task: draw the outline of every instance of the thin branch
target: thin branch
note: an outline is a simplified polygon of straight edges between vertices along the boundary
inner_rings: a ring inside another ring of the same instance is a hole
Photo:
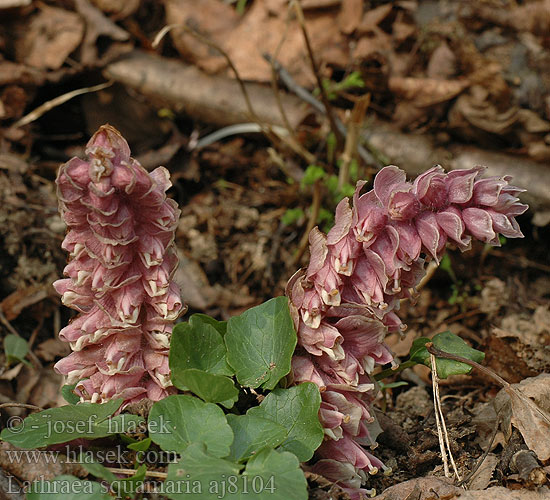
[[[511,384],[509,383],[492,370],[476,362],[471,360],[454,354],[448,353],[439,349],[434,346],[432,342],[428,342],[425,346],[428,352],[440,358],[448,359],[461,362],[473,367],[477,369],[500,384],[503,388],[510,388]]]
[[[441,416],[439,404],[438,378],[437,376],[436,359],[434,355],[430,353],[430,358],[432,374],[432,382],[433,396],[435,416],[438,438],[442,460],[443,461],[445,477],[450,477],[447,455],[444,442],[441,421]]]
[[[0,321],[8,330],[12,334],[16,336],[22,338],[18,332],[11,324],[4,314],[0,304]],[[40,369],[42,366],[41,362],[33,351],[29,349],[28,353],[27,353],[30,358],[33,365],[35,369]]]
[[[14,407],[18,408],[22,408],[34,410],[41,411],[44,409],[40,407],[35,405],[22,403],[14,402],[6,402],[8,403],[4,403],[0,404],[0,409]]]
[[[492,448],[493,443],[499,430],[502,418],[501,411],[497,413],[497,421],[494,428],[487,448],[482,455],[478,460],[476,464],[470,473],[463,479],[457,483],[457,486],[462,486],[469,482],[474,476],[485,460],[490,452]]]
[[[118,468],[106,467],[106,469],[113,473],[118,474],[130,475],[131,476],[135,475],[136,471],[135,469]],[[168,474],[166,473],[154,471],[146,471],[145,474],[146,477],[151,477],[161,479],[166,479]]]
[[[280,96],[280,91],[278,83],[277,72],[274,61],[276,61],[280,51],[287,36],[290,23],[290,12],[288,9],[285,24],[284,31],[278,44],[275,50],[273,58],[267,59],[265,55],[264,56],[270,63],[272,76],[271,77],[271,85],[282,120],[290,135],[294,133],[282,104]]]
[[[254,110],[245,85],[237,69],[226,51],[221,47],[189,26],[181,24],[171,24],[162,28],[156,36],[152,44],[153,48],[157,47],[161,40],[165,37],[167,33],[177,28],[183,30],[211,48],[217,51],[222,55],[233,72],[238,83],[241,89],[242,94],[244,98],[250,115],[254,121],[264,127]]]
[[[339,170],[338,183],[338,189],[341,191],[344,185],[348,183],[349,177],[349,171],[352,160],[356,157],[358,151],[359,137],[359,132],[365,116],[366,111],[370,103],[371,95],[368,93],[356,102],[352,111],[348,126],[346,139],[344,149],[342,156],[342,162]]]
[[[266,61],[270,62],[277,71],[279,77],[286,87],[290,91],[305,102],[312,106],[320,114],[326,115],[326,107],[320,102],[309,92],[304,88],[297,84],[285,68],[277,61],[267,54],[262,55]],[[366,165],[374,165],[377,167],[381,167],[384,165],[378,160],[360,144],[358,146],[358,154]],[[335,115],[335,121],[337,128],[344,137],[348,136],[346,128],[339,118]]]
[[[313,188],[313,193],[308,222],[305,231],[299,244],[298,249],[293,259],[293,266],[301,259],[307,247],[309,239],[309,234],[314,227],[318,218],[320,209],[321,199],[321,184],[319,179],[315,181]]]
[[[44,103],[17,121],[11,128],[14,129],[21,127],[30,123],[41,117],[45,113],[77,96],[88,93],[96,92],[112,85],[114,81],[111,81],[91,87],[87,87],[71,91],[48,101]]]
[[[318,87],[320,91],[321,98],[325,108],[332,132],[335,134],[338,146],[340,148],[343,142],[344,135],[341,130],[337,127],[333,111],[323,84],[313,52],[305,24],[304,14],[299,1],[294,0],[293,4],[295,9],[299,24],[303,35],[312,69],[317,82]]]

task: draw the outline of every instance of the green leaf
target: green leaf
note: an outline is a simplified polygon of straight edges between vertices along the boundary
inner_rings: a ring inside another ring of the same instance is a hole
[[[430,355],[425,346],[426,342],[433,342],[434,346],[442,351],[460,356],[479,363],[484,359],[485,355],[484,353],[470,347],[464,340],[448,331],[446,331],[436,335],[431,339],[424,337],[415,340],[410,350],[410,360],[427,366],[431,368]],[[439,379],[444,379],[451,375],[468,374],[472,369],[472,367],[464,363],[448,359],[436,358],[436,365]]]
[[[74,393],[74,390],[76,386],[76,384],[71,384],[73,385],[64,385],[61,389],[61,393],[63,397],[67,402],[68,403],[72,405],[75,405],[80,402],[80,397]]]
[[[199,321],[208,324],[212,326],[223,336],[224,336],[227,330],[227,321],[219,321],[205,314],[197,313],[192,315],[190,319],[194,317],[193,321]]]
[[[314,184],[318,180],[323,178],[327,175],[323,167],[315,165],[309,165],[306,169],[303,177],[301,180],[301,188]]]
[[[300,219],[304,217],[304,211],[300,207],[296,208],[290,208],[286,210],[281,219],[282,224],[289,226],[295,223]]]
[[[209,373],[202,370],[194,369],[189,369],[185,370],[179,370],[172,374],[172,380],[175,386],[183,390],[189,390],[207,402],[218,403],[227,403],[223,405],[230,409],[238,398],[239,391],[235,386],[233,380],[225,376]]]
[[[189,445],[178,462],[169,465],[166,479],[159,492],[174,500],[186,500],[190,498],[196,498],[202,500],[218,500],[222,498],[238,498],[239,487],[238,474],[241,466],[229,461],[213,456],[206,451],[202,443],[194,443]],[[224,494],[228,489],[222,490],[231,476],[236,479],[235,489],[238,495]]]
[[[28,342],[24,339],[16,335],[12,334],[8,334],[4,339],[3,343],[6,359],[8,363],[15,362],[23,362],[29,364],[25,357],[27,354],[29,349],[28,346]]]
[[[227,414],[227,420],[233,431],[234,435],[234,440],[231,446],[231,450],[228,458],[236,462],[246,461],[264,447],[274,448],[283,442],[287,435],[287,431],[283,426],[265,418],[252,415],[239,415]]]
[[[26,495],[27,500],[55,500],[62,498],[65,500],[112,500],[112,497],[106,492],[109,490],[99,483],[80,479],[74,476],[68,475],[63,475],[55,478],[51,481],[36,481],[32,483],[30,490]]]
[[[90,462],[81,458],[79,462],[85,470],[97,478],[102,479],[109,482],[116,482],[119,478],[112,472],[99,462]]]
[[[318,387],[314,384],[308,382],[286,389],[277,389],[268,394],[259,407],[255,407],[248,410],[247,415],[259,416],[273,421],[283,426],[288,431],[288,436],[281,445],[282,449],[294,453],[298,458],[300,462],[305,462],[313,456],[313,452],[319,447],[323,439],[324,433],[318,418],[321,398]]]
[[[227,350],[227,360],[235,371],[238,381],[241,385],[256,388],[260,386],[269,390],[273,389],[282,377],[289,373],[291,366],[291,360],[297,340],[286,297],[278,297],[250,309],[239,316],[231,318],[228,323],[228,329],[225,339]]]
[[[209,453],[217,457],[228,456],[233,438],[233,433],[222,410],[217,405],[204,402],[192,396],[184,395],[172,395],[154,404],[151,409],[148,422],[149,435],[153,441],[166,451],[182,452],[192,443],[201,443],[205,444]]]
[[[145,438],[143,440],[128,444],[126,448],[136,451],[146,451],[148,450],[150,446],[152,441],[151,438]]]
[[[253,498],[264,500],[308,500],[307,482],[295,455],[288,452],[278,452],[269,448],[265,448],[249,460],[244,473],[248,482],[247,492],[250,494],[260,490]],[[243,495],[243,500],[250,497]]]
[[[111,415],[122,405],[122,399],[116,399],[103,404],[85,403],[54,408],[30,415],[17,427],[3,429],[0,434],[0,438],[20,448],[32,449],[71,441],[76,437],[90,439],[94,439],[122,432],[126,418],[136,416],[124,416],[120,415],[110,420],[105,420]]]
[[[172,380],[179,381],[179,375],[183,370],[194,369],[202,370],[209,373],[220,375],[234,375],[226,360],[226,349],[221,332],[225,328],[221,323],[204,315],[194,314],[187,323],[180,323],[175,326],[173,331],[169,356],[169,363],[172,374]],[[182,391],[188,388],[178,386]]]
[[[296,457],[287,451],[281,453],[269,448],[264,448],[249,461],[244,472],[239,475],[240,466],[228,460],[214,457],[208,454],[202,445],[197,443],[189,446],[178,463],[169,465],[167,478],[162,486],[162,493],[171,499],[178,500],[193,498],[204,500],[217,500],[221,498],[235,500],[308,500],[307,484]]]
[[[404,381],[399,381],[388,383],[387,384],[381,381],[380,380],[379,385],[381,390],[390,389],[408,385],[408,382]]]
[[[142,432],[146,429],[145,423],[145,419],[141,416],[129,414],[120,414],[98,424],[97,427],[99,433],[103,430],[109,433],[105,435]]]
[[[99,462],[87,462],[81,460],[79,463],[90,473],[96,477],[111,483],[110,491],[117,493],[117,498],[133,498],[137,492],[138,488],[142,491],[147,468],[145,465],[141,465],[136,471],[134,475],[129,477],[119,478],[113,473]]]

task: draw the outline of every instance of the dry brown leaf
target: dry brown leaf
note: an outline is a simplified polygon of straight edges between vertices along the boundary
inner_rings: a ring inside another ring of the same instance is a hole
[[[427,68],[427,77],[434,79],[439,79],[444,80],[452,78],[456,74],[457,68],[457,58],[446,42],[442,42],[433,52],[430,57]]]
[[[83,466],[60,455],[54,460],[45,453],[39,453],[27,456],[23,454],[19,460],[14,460],[13,455],[6,453],[20,449],[4,441],[0,442],[0,467],[11,474],[25,481],[39,481],[50,480],[59,475],[64,474],[68,474],[75,475],[79,477],[86,477],[88,473]]]
[[[452,500],[479,500],[485,500],[489,499],[494,500],[547,500],[550,496],[550,489],[543,487],[536,491],[532,491],[527,489],[516,490],[512,490],[502,487],[492,487],[485,490],[469,491],[463,491],[460,496],[455,497]]]
[[[341,4],[343,0],[301,0],[301,5],[304,10],[311,9],[322,9],[337,6]]]
[[[511,434],[511,424],[519,430],[527,446],[536,453],[540,461],[550,460],[550,374],[540,374],[539,376],[523,380],[520,384],[514,384],[504,388],[497,396],[494,401],[496,411],[502,413],[503,426],[506,436]]]
[[[357,33],[362,34],[372,32],[393,10],[393,7],[392,3],[386,3],[368,11],[364,14],[360,24],[357,28]]]
[[[17,290],[3,299],[0,303],[0,306],[6,318],[10,321],[18,317],[22,310],[46,298],[48,294],[43,286],[31,286],[26,288]]]
[[[393,45],[391,36],[379,29],[377,29],[369,34],[364,36],[358,40],[357,44],[353,52],[353,58],[363,60],[371,58],[374,54],[387,54],[393,52]]]
[[[274,55],[287,28],[287,10],[280,12],[278,16],[273,16],[263,1],[255,1],[247,12],[238,26],[222,41],[224,46],[243,79],[267,82],[272,80],[271,67],[262,57],[263,52]],[[318,62],[327,60],[328,55],[332,61],[337,60],[339,65],[345,67],[348,60],[348,45],[332,16],[321,13],[306,13],[305,23],[311,43],[313,52]],[[292,19],[288,24],[286,36],[278,55],[279,62],[286,68],[299,84],[309,86],[315,82],[307,55],[301,30],[296,20]]]
[[[92,3],[101,10],[107,14],[111,15],[116,20],[124,19],[134,13],[139,8],[140,0],[92,0]]]
[[[338,24],[341,31],[346,34],[351,34],[358,26],[363,13],[363,0],[343,0],[340,12],[338,18]]]
[[[205,273],[197,263],[189,258],[182,252],[178,252],[179,265],[174,277],[176,283],[180,286],[182,293],[182,300],[192,308],[200,310],[204,310],[216,302],[218,296],[218,292],[209,283]]]
[[[78,14],[40,3],[40,11],[32,17],[23,39],[17,40],[16,45],[17,59],[33,67],[43,69],[59,69],[68,57],[79,45],[84,35],[84,23]]]
[[[98,8],[94,6],[87,0],[75,0],[75,6],[77,10],[86,21],[86,32],[82,46],[81,53],[81,62],[84,64],[90,64],[98,62],[97,40],[99,36],[105,36],[113,40],[121,42],[128,40],[130,37],[129,33],[117,25],[103,14]],[[107,54],[103,53],[102,59],[108,58]]]
[[[231,6],[218,0],[165,0],[166,22],[170,25],[185,25],[189,26],[220,46],[224,46],[224,40],[239,22],[240,17]],[[176,28],[170,33],[175,46],[184,59],[195,64],[207,72],[214,73],[226,67],[226,62],[222,55],[183,30]]]
[[[71,351],[69,345],[65,342],[63,342],[57,338],[51,338],[39,344],[34,351],[36,355],[40,358],[45,361],[52,361],[58,357],[63,357],[69,355]]]
[[[390,77],[389,82],[389,89],[397,96],[405,100],[414,101],[415,106],[422,107],[429,106],[450,100],[459,94],[470,85],[468,80],[440,80],[428,78],[400,77]]]
[[[424,477],[409,480],[395,485],[388,488],[382,493],[374,497],[373,500],[402,500],[406,499],[423,500],[433,500],[435,498],[453,499],[465,491],[453,485],[451,480],[445,478],[433,477]]]
[[[470,480],[468,484],[468,488],[472,490],[483,490],[488,487],[491,481],[493,473],[496,467],[500,460],[498,456],[490,452],[484,459],[482,463],[474,474]]]
[[[17,7],[21,7],[26,6],[31,4],[31,0],[0,0],[0,9],[5,9]]]

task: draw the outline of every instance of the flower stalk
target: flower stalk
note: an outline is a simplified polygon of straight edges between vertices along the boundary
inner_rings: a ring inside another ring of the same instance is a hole
[[[54,366],[57,371],[68,376],[68,384],[75,384],[82,401],[102,402],[121,397],[127,404],[145,397],[157,401],[173,391],[169,373],[168,354],[172,324],[183,310],[179,288],[172,278],[178,263],[173,239],[180,212],[175,201],[167,198],[165,192],[170,187],[169,172],[162,166],[149,173],[131,156],[128,144],[116,129],[106,124],[100,128],[89,141],[86,148],[87,161],[74,157],[61,167],[56,181],[60,212],[68,228],[62,247],[69,252],[69,261],[63,272],[68,277],[53,284],[65,305],[80,312],[60,333],[60,339],[70,343],[73,352]]]
[[[397,315],[401,298],[411,298],[425,271],[425,262],[434,259],[438,264],[449,242],[464,251],[470,249],[472,238],[499,247],[499,235],[511,238],[523,237],[515,218],[529,208],[516,197],[523,190],[509,185],[510,176],[481,178],[483,167],[445,172],[439,165],[418,176],[413,183],[407,182],[405,172],[394,166],[387,166],[377,173],[372,191],[361,194],[365,181],[358,182],[351,207],[347,197],[336,208],[335,225],[326,236],[315,227],[309,236],[311,258],[307,268],[297,272],[288,283],[287,291],[298,336],[298,347],[292,363],[294,382],[314,382],[319,386],[322,398],[319,416],[325,432],[325,440],[316,453],[320,458],[313,470],[345,486],[352,498],[363,498],[370,491],[360,488],[367,476],[387,467],[363,447],[374,444],[373,418],[368,408],[374,396],[374,386],[370,377],[375,365],[395,364],[390,349],[383,343],[386,333],[406,329]]]

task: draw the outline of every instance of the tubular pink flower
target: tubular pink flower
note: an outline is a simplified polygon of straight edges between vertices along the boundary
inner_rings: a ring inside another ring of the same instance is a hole
[[[463,251],[470,249],[472,237],[493,245],[499,245],[499,234],[512,238],[523,237],[515,218],[529,208],[519,202],[517,195],[524,190],[509,185],[510,176],[480,179],[483,167],[445,172],[439,165],[418,176],[413,183],[407,182],[405,172],[394,166],[387,166],[376,175],[373,190],[360,194],[365,182],[358,181],[351,208],[348,198],[337,205],[334,226],[326,236],[315,227],[310,234],[310,262],[308,268],[297,272],[289,281],[287,288],[291,311],[298,335],[298,348],[291,367],[295,383],[310,381],[319,386],[322,398],[319,416],[325,430],[325,440],[316,453],[321,459],[313,469],[348,488],[355,498],[360,498],[364,491],[358,489],[368,475],[386,467],[360,445],[373,444],[375,436],[369,435],[369,425],[374,421],[368,410],[374,387],[369,378],[376,364],[393,363],[392,353],[383,341],[387,331],[405,330],[396,312],[401,299],[410,297],[425,273],[424,260],[441,259],[447,243],[452,243]]]
[[[76,383],[76,390],[82,400],[100,402],[122,397],[126,403],[147,397],[153,400],[161,399],[173,391],[169,376],[168,353],[172,324],[183,309],[179,287],[171,280],[177,264],[174,242],[174,233],[180,212],[175,201],[166,198],[165,191],[171,186],[166,168],[160,167],[149,173],[131,156],[128,144],[116,129],[106,124],[98,130],[87,144],[86,153],[89,161],[73,158],[60,167],[57,179],[60,212],[69,230],[61,246],[71,254],[64,273],[68,278],[56,281],[53,286],[62,296],[62,302],[80,313],[70,324],[61,330],[59,338],[70,343],[73,352],[55,365],[57,371],[68,376],[68,384]]]

